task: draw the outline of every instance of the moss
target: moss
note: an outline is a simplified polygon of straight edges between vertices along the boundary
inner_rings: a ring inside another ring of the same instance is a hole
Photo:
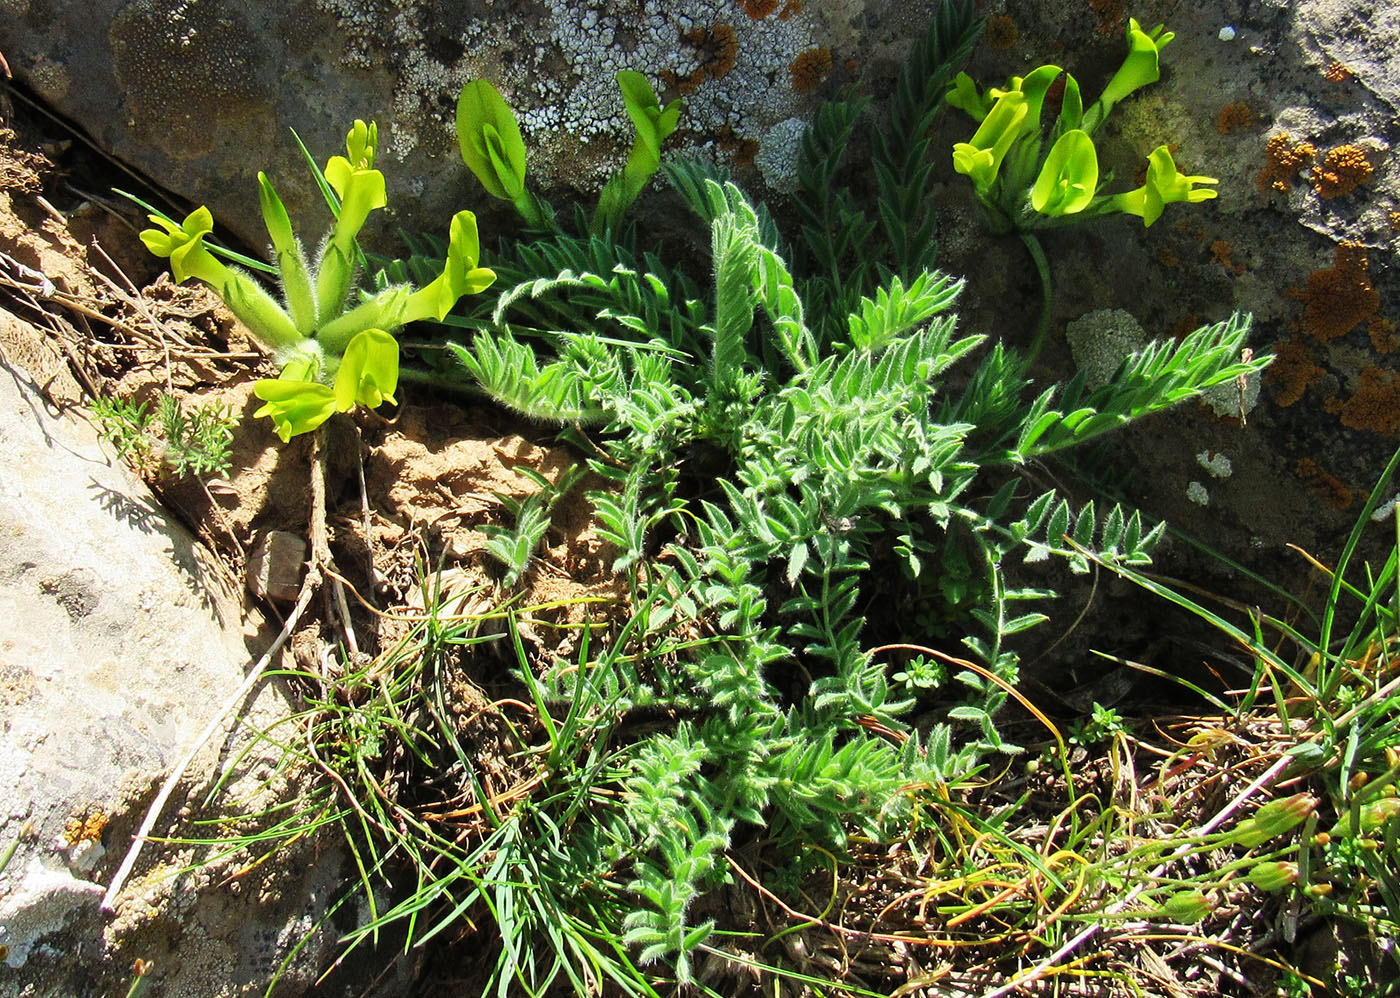
[[[1328,151],[1321,164],[1312,170],[1312,184],[1317,194],[1324,199],[1330,199],[1351,193],[1371,176],[1374,170],[1364,149],[1354,145],[1342,145]]]
[[[1335,267],[1318,270],[1310,275],[1302,295],[1305,305],[1303,330],[1323,342],[1342,336],[1377,313],[1381,298],[1369,280],[1369,260],[1364,245],[1345,241],[1335,248]]]
[[[1315,158],[1317,151],[1316,146],[1307,142],[1293,143],[1287,132],[1280,132],[1268,138],[1265,148],[1265,166],[1256,177],[1256,185],[1261,193],[1267,193],[1271,190],[1286,192],[1300,169]]]

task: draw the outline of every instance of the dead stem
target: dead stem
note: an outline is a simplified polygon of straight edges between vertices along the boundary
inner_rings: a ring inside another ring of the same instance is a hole
[[[236,709],[250,694],[297,625],[320,580],[314,565],[304,580],[294,609],[271,646],[255,664],[243,682],[223,704],[192,743],[168,776],[151,805],[101,903],[102,910],[109,912],[115,910],[115,899],[122,889],[136,862],[143,847],[176,786],[185,774],[197,753],[221,728],[226,717]]]

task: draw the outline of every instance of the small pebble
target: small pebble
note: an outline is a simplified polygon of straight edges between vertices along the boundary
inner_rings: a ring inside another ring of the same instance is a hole
[[[1218,36],[1219,40],[1223,42],[1228,42],[1233,40],[1236,36],[1236,31],[1234,27],[1228,25],[1219,29]]]

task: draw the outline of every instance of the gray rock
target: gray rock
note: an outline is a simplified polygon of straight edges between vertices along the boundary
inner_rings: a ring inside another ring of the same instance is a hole
[[[207,203],[219,219],[256,245],[264,241],[254,180],[257,170],[297,180],[278,185],[290,208],[324,212],[288,131],[295,128],[320,161],[343,150],[345,132],[356,117],[380,122],[390,207],[400,222],[432,231],[464,206],[481,212],[490,200],[462,165],[455,141],[455,101],[464,81],[490,79],[515,107],[530,151],[532,176],[547,189],[571,188],[591,199],[624,157],[631,132],[613,77],[621,69],[642,71],[662,90],[686,94],[688,146],[715,152],[746,139],[759,140],[772,125],[812,109],[820,77],[793,82],[792,66],[801,52],[828,47],[839,75],[846,60],[858,59],[867,74],[888,73],[903,45],[921,29],[936,4],[854,0],[819,3],[629,0],[621,3],[503,0],[444,3],[422,0],[299,0],[293,2],[230,4],[207,0],[99,0],[95,2],[3,0],[0,45],[16,74],[56,107],[83,124],[102,146],[192,200]]]
[[[290,857],[236,881],[247,893],[231,896],[226,878],[247,857],[199,868],[207,853],[187,846],[150,845],[110,919],[99,912],[99,900],[160,782],[241,681],[252,659],[243,636],[241,608],[222,570],[120,465],[111,461],[85,423],[53,413],[26,371],[7,362],[0,365],[0,590],[0,793],[0,853],[15,848],[0,878],[0,941],[7,966],[0,993],[80,997],[124,993],[133,959],[151,960],[163,994],[197,998],[262,993],[278,962],[324,910],[341,873],[334,848],[316,865]],[[216,739],[200,756],[155,834],[200,835],[185,819],[220,813],[202,809],[198,799],[224,774],[235,796],[252,793],[273,773],[277,758],[265,747],[241,757],[249,728],[240,728]],[[264,725],[290,712],[285,693],[267,685],[239,711],[247,725]],[[14,316],[0,311],[7,344],[20,334]],[[283,775],[271,792],[296,796],[298,781]],[[324,958],[326,939],[308,947],[310,960]],[[30,328],[31,346],[43,336]]]

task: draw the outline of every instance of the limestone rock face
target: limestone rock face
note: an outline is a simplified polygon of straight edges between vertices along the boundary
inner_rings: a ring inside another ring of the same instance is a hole
[[[160,782],[241,681],[254,657],[241,636],[240,609],[218,567],[127,472],[109,459],[85,423],[54,414],[24,369],[5,363],[0,370],[0,619],[0,851],[15,849],[0,876],[0,930],[7,994],[82,996],[125,993],[133,959],[151,960],[163,994],[190,996],[260,994],[289,946],[310,930],[340,873],[334,849],[317,865],[293,862],[278,869],[296,883],[285,891],[257,874],[246,884],[249,894],[231,894],[224,881],[231,869],[179,870],[202,854],[187,848],[152,845],[117,902],[115,918],[99,913],[100,898]],[[189,836],[203,795],[244,746],[247,731],[216,738],[200,757],[154,834]],[[240,711],[248,725],[266,724],[289,710],[284,694],[268,686]],[[272,773],[276,761],[267,751],[255,751],[232,767],[233,782],[250,791]],[[14,315],[0,311],[6,345],[21,336]]]
[[[1307,569],[1288,542],[1330,559],[1339,550],[1392,451],[1400,444],[1400,272],[1393,266],[1400,223],[1400,174],[1393,148],[1400,139],[1400,14],[1393,3],[1300,2],[1085,4],[1069,0],[1028,0],[985,8],[996,20],[967,70],[984,88],[1048,62],[1075,73],[1086,102],[1094,100],[1122,61],[1127,14],[1147,28],[1162,22],[1177,36],[1162,52],[1162,78],[1119,103],[1095,137],[1102,171],[1113,170],[1112,193],[1138,187],[1148,152],[1165,143],[1185,173],[1219,178],[1217,199],[1194,205],[1172,204],[1151,228],[1128,216],[1048,231],[1042,237],[1054,280],[1054,323],[1041,357],[1044,382],[1116,363],[1111,337],[1097,337],[1107,353],[1086,359],[1074,333],[1109,309],[1129,312],[1148,340],[1177,336],[1240,311],[1254,315],[1251,349],[1279,357],[1259,383],[1228,387],[1127,430],[1098,466],[1125,498],[1273,579],[1300,589]],[[969,278],[960,313],[968,328],[1024,344],[1040,301],[1031,261],[1016,238],[990,239],[965,178],[947,172],[937,179],[942,265]],[[1197,555],[1189,568],[1171,561],[1187,551],[1161,552],[1171,571],[1198,579],[1218,563]],[[976,126],[959,111],[938,124],[950,142],[967,140]],[[1368,554],[1384,556],[1389,524],[1375,524]]]
[[[256,171],[297,180],[278,187],[291,209],[321,207],[288,130],[295,129],[320,161],[343,150],[344,134],[355,118],[379,121],[391,210],[428,232],[462,208],[482,209],[488,199],[460,161],[453,127],[456,97],[465,80],[492,80],[515,108],[531,152],[530,175],[547,189],[569,187],[591,199],[625,156],[631,132],[613,76],[623,68],[644,72],[661,92],[687,99],[683,125],[689,146],[749,161],[773,125],[810,111],[823,84],[860,73],[886,76],[937,3],[857,0],[805,4],[780,0],[627,0],[621,3],[503,0],[444,3],[427,0],[316,0],[231,4],[208,0],[98,0],[92,2],[9,0],[0,5],[0,47],[18,75],[48,101],[88,129],[102,146],[192,200],[207,203],[219,219],[256,245],[264,242],[255,187]]]

